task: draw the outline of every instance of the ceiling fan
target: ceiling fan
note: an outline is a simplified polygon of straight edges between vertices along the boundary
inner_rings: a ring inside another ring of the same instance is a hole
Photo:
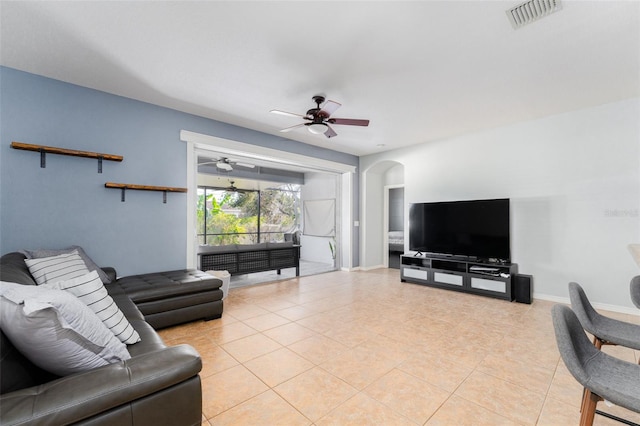
[[[248,168],[255,168],[255,165],[247,163],[238,162],[225,157],[221,157],[217,159],[212,158],[208,161],[198,163],[198,166],[205,165],[213,164],[219,169],[226,171],[233,171],[233,165]]]
[[[338,135],[328,124],[361,126],[369,126],[369,120],[359,119],[331,118],[331,116],[342,104],[329,100],[325,101],[325,97],[321,95],[316,95],[311,98],[316,103],[316,107],[310,109],[304,115],[277,110],[272,110],[269,112],[283,115],[303,118],[309,122],[295,125],[281,130],[281,132],[288,132],[302,126],[307,126],[308,131],[314,134],[323,134],[329,139]]]

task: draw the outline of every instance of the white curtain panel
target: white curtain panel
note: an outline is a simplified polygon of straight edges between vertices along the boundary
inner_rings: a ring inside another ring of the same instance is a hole
[[[304,235],[312,236],[327,237],[335,236],[335,199],[326,199],[324,200],[305,200],[303,204],[304,219],[303,226],[303,231]]]

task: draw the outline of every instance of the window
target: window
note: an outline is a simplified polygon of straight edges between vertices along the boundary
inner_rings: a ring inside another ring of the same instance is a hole
[[[300,212],[300,185],[286,184],[279,187],[261,191],[251,190],[230,190],[226,188],[219,188],[199,186],[197,194],[197,223],[198,243],[203,245],[249,244],[261,242],[278,241],[283,241],[286,234],[295,232],[299,228]]]

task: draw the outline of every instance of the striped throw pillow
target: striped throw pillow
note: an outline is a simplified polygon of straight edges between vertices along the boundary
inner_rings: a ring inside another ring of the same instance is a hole
[[[85,263],[79,255],[76,249],[73,252],[50,257],[35,259],[25,259],[25,262],[31,274],[39,286],[48,282],[54,282],[68,280],[87,274],[89,271]]]
[[[129,344],[134,344],[141,340],[139,334],[132,326],[119,308],[108,294],[97,272],[92,270],[92,272],[70,280],[51,283],[46,283],[43,287],[54,289],[64,290],[72,294],[91,309],[105,325],[122,343]]]

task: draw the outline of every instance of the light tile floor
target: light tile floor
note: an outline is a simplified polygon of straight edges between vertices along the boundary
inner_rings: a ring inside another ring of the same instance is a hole
[[[163,330],[160,334],[168,344],[189,343],[202,355],[203,425],[572,425],[577,425],[582,389],[567,371],[557,351],[550,314],[551,302],[535,301],[531,306],[400,282],[398,270],[380,269],[366,272],[335,272],[233,289],[225,301],[222,319],[206,322],[196,322]],[[606,352],[636,363],[640,354],[626,348],[606,347]],[[640,423],[640,415],[600,403],[597,407]],[[612,317],[640,324],[640,317],[606,312]],[[595,425],[613,425],[618,423],[597,415]]]

